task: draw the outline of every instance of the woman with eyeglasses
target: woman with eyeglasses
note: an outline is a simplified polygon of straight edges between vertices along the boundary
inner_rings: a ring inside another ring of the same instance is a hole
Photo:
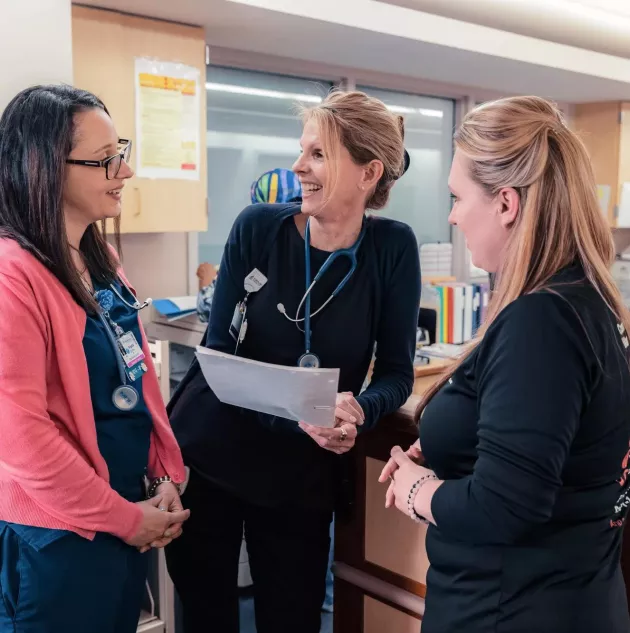
[[[37,86],[23,91],[11,101],[0,118],[0,334],[0,588],[0,633],[133,633],[137,628],[147,573],[147,549],[164,546],[179,535],[189,512],[181,509],[177,484],[185,479],[182,458],[168,422],[139,316],[141,307],[123,274],[117,256],[105,239],[105,220],[112,219],[118,235],[122,190],[133,172],[129,165],[131,142],[119,139],[106,107],[93,94],[67,86]]]

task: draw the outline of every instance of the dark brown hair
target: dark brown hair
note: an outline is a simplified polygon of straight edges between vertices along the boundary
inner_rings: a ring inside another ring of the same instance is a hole
[[[66,161],[73,147],[76,115],[91,109],[100,109],[109,114],[104,104],[91,93],[68,86],[57,85],[31,87],[19,93],[7,106],[0,119],[0,237],[13,239],[45,265],[70,292],[79,305],[89,310],[97,309],[95,301],[85,286],[73,262],[67,237],[63,207],[63,193],[66,170]],[[118,264],[106,240],[105,220],[100,227],[96,224],[89,225],[81,241],[80,249],[91,276],[101,282],[109,283],[116,277]],[[120,252],[119,218],[114,223],[116,243]]]

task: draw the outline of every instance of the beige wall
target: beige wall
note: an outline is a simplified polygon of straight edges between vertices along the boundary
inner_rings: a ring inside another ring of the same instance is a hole
[[[72,83],[71,0],[1,0],[0,35],[0,66],[2,70],[2,78],[0,82],[0,111],[2,111],[13,96],[22,89],[37,83]]]
[[[124,271],[126,275],[137,291],[139,299],[143,300],[147,297],[156,298],[162,298],[168,296],[183,296],[188,295],[188,251],[187,242],[188,238],[186,233],[159,233],[157,234],[135,234],[123,235],[121,241]],[[141,314],[145,323],[150,315],[149,310],[143,310]]]

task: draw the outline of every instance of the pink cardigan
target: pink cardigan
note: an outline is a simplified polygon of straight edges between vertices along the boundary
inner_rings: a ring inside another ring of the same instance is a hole
[[[0,239],[0,520],[34,526],[70,530],[91,539],[96,532],[107,532],[124,539],[133,535],[139,527],[142,514],[138,506],[126,500],[110,487],[108,469],[98,449],[96,429],[90,393],[87,365],[82,343],[86,322],[86,313],[51,272],[13,240]],[[169,424],[153,364],[148,362],[149,370],[143,377],[143,395],[153,421],[149,463],[149,477],[168,475],[176,482],[183,482],[185,475],[181,454]],[[142,330],[142,343],[145,356],[150,359],[146,337]]]

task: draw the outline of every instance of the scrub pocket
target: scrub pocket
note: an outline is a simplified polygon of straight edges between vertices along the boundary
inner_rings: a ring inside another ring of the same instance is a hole
[[[50,529],[0,522],[0,591],[2,596],[4,613],[0,613],[0,633],[5,633],[4,621],[11,621],[16,617],[19,606],[19,600],[23,587],[23,548],[28,547],[37,552],[56,541],[70,534],[68,531]]]

